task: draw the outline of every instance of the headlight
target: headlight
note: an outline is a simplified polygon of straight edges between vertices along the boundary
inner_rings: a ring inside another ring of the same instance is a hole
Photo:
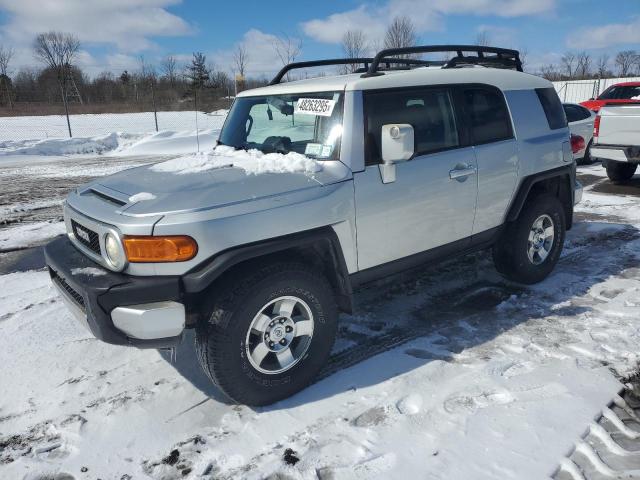
[[[120,270],[125,267],[126,259],[124,250],[120,241],[116,235],[110,232],[105,235],[105,249],[106,259],[113,269]]]

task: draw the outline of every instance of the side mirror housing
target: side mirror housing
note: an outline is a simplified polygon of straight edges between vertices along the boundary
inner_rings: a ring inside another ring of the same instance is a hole
[[[408,160],[414,155],[415,148],[413,127],[408,124],[388,124],[382,126],[381,139],[381,153],[383,164],[379,165],[380,172],[383,184],[395,182],[396,178],[396,163]]]
[[[382,159],[385,164],[391,164],[408,160],[414,155],[414,131],[412,126],[408,124],[388,124],[382,126],[381,139],[381,149]]]

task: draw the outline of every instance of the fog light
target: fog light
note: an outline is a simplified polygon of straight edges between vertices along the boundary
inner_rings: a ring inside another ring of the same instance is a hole
[[[124,266],[126,261],[126,257],[121,243],[116,235],[110,232],[105,235],[105,250],[106,258],[111,267],[116,270],[121,270]]]

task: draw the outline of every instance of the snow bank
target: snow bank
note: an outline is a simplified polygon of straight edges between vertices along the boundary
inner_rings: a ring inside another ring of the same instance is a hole
[[[64,222],[57,222],[53,223],[47,222],[38,222],[29,224],[21,224],[17,226],[0,230],[0,251],[27,247],[37,245],[49,239],[58,235],[64,234],[66,230]]]
[[[43,155],[47,156],[54,155],[93,154],[100,154],[117,149],[121,146],[131,142],[132,139],[137,139],[139,136],[129,134],[117,133],[112,133],[107,135],[88,138],[62,138],[39,140],[27,140],[5,141],[0,143],[0,154],[7,155]]]
[[[0,134],[0,156],[15,155],[38,155],[42,156],[103,154],[107,153],[117,155],[151,155],[180,154],[210,150],[214,147],[220,131],[226,117],[227,110],[220,110],[208,115],[198,111],[197,131],[194,112],[159,112],[159,122],[161,130],[156,133],[154,123],[141,121],[140,114],[111,114],[78,116],[71,120],[86,124],[84,128],[73,128],[74,138],[68,138],[65,131],[40,132],[37,128],[29,135],[29,129],[17,124],[13,127],[14,118],[5,118],[6,127]],[[22,122],[30,126],[40,124],[47,126],[56,120],[50,116],[42,117],[20,117]]]
[[[265,154],[258,150],[237,150],[232,147],[224,146],[219,146],[208,153],[201,153],[180,157],[154,165],[151,169],[160,172],[168,172],[178,174],[185,174],[232,166],[241,168],[249,174],[280,173],[300,173],[311,174],[322,170],[320,163],[303,155],[292,152],[286,154],[273,153]]]

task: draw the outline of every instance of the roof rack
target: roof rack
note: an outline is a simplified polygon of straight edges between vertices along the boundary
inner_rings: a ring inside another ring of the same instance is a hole
[[[271,81],[269,85],[279,84],[286,74],[292,70],[319,66],[342,65],[350,65],[363,64],[365,69],[358,69],[353,73],[360,73],[368,71],[370,65],[375,59],[371,57],[361,58],[349,58],[331,59],[311,61],[296,62],[285,65],[276,75]],[[428,66],[436,64],[442,64],[442,62],[430,61],[407,58],[389,58],[378,62],[378,69],[380,64],[386,65],[385,70],[390,70],[396,68],[405,69],[414,66]],[[401,65],[398,67],[391,67],[392,64]]]
[[[389,61],[385,58],[400,55],[408,55],[422,53],[447,52],[456,52],[456,56],[445,62],[442,68],[454,68],[466,65],[478,65],[502,68],[516,69],[518,71],[523,71],[521,61],[519,57],[519,52],[515,50],[492,47],[473,45],[436,45],[430,46],[420,46],[393,48],[383,50],[377,53],[373,60],[369,65],[367,72],[362,75],[363,78],[380,75],[384,74],[379,69],[379,64]],[[463,52],[470,53],[476,53],[476,55],[464,55]],[[492,55],[487,56],[487,53]]]

